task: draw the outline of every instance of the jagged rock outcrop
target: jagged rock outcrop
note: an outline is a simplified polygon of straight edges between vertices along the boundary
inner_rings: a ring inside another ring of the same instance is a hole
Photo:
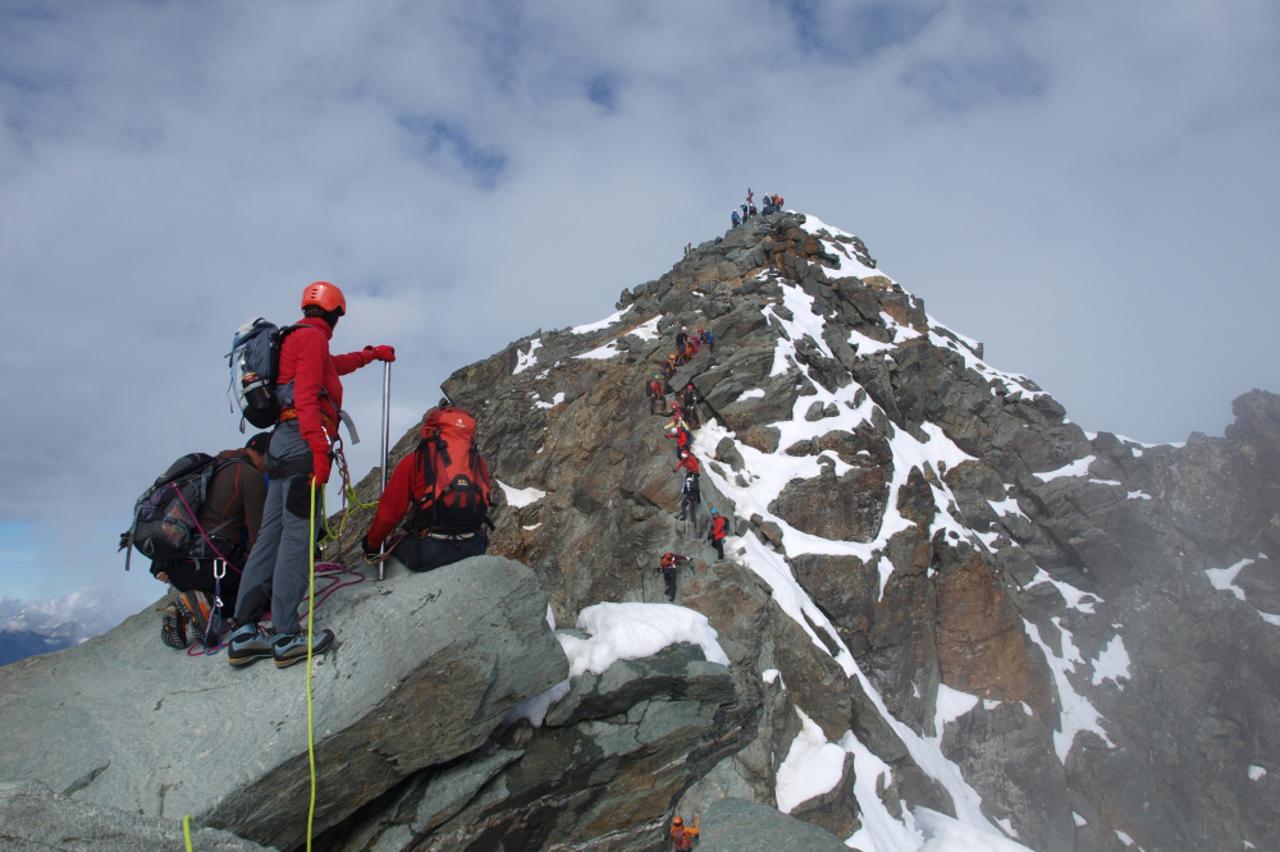
[[[704,463],[703,501],[733,515],[732,565],[703,565],[683,578],[679,601],[706,613],[720,633],[743,697],[759,710],[755,739],[685,794],[704,804],[725,794],[773,803],[779,763],[800,733],[797,710],[811,718],[834,748],[848,732],[881,762],[881,799],[895,820],[922,805],[1043,850],[1122,848],[1118,830],[1146,849],[1255,843],[1280,831],[1280,789],[1262,769],[1280,764],[1280,642],[1273,565],[1280,534],[1280,406],[1274,395],[1254,391],[1236,402],[1237,420],[1222,439],[1193,436],[1186,446],[1147,447],[1104,433],[1087,435],[1031,380],[987,365],[982,347],[929,317],[923,303],[881,271],[860,240],[798,214],[759,217],[697,248],[662,278],[623,292],[614,317],[576,329],[538,332],[449,378],[445,390],[479,415],[482,449],[521,503],[500,509],[492,548],[537,570],[561,619],[598,600],[657,600],[656,557],[665,550],[711,555],[669,518],[679,501],[671,448],[645,404],[643,386],[682,325],[712,327],[719,343],[680,369],[672,385],[694,384],[704,401],[695,450]],[[850,772],[840,771],[829,791],[847,786]],[[412,449],[407,435],[392,456]]]
[[[1193,434],[1184,447],[1142,445],[1108,433],[1085,434],[1034,381],[989,366],[982,346],[942,324],[879,267],[860,240],[808,217],[790,213],[757,218],[697,248],[662,278],[622,292],[613,317],[569,330],[539,331],[452,375],[445,391],[479,416],[479,444],[500,481],[491,551],[532,568],[491,559],[352,591],[345,604],[362,623],[419,624],[427,647],[390,667],[373,651],[396,643],[360,636],[330,612],[346,642],[317,666],[317,695],[359,694],[321,724],[322,849],[660,849],[670,814],[704,813],[703,848],[745,848],[777,829],[777,849],[821,825],[857,848],[913,848],[958,826],[969,845],[1060,851],[1264,847],[1280,833],[1280,397],[1256,390],[1235,401],[1236,420],[1221,439]],[[296,844],[306,755],[297,738],[301,687],[275,691],[291,673],[216,671],[219,698],[261,721],[242,750],[255,761],[225,759],[228,789],[205,797],[179,770],[173,712],[202,737],[229,736],[232,725],[197,688],[160,696],[152,710],[92,679],[117,659],[146,660],[134,678],[188,682],[199,663],[156,661],[153,622],[137,620],[72,652],[0,670],[0,721],[18,734],[15,751],[0,752],[0,778],[37,778],[74,798],[169,817],[182,812],[264,843]],[[662,601],[657,559],[667,549],[694,557],[680,573],[677,603],[705,615],[731,665],[726,670],[685,644],[564,683],[564,657],[542,619],[546,604],[561,623],[600,601]],[[648,410],[643,387],[682,326],[713,328],[719,341],[676,371],[673,387],[696,386],[705,423],[695,437],[704,501],[731,519],[723,563],[704,541],[706,514],[689,527],[671,518],[680,501],[672,445]],[[444,637],[494,632],[493,618],[531,647],[453,648]],[[542,726],[501,718],[519,702],[559,683]],[[357,509],[337,550],[354,562],[369,513]],[[141,716],[164,735],[139,743],[117,721]],[[54,729],[89,732],[57,743],[46,766],[34,757]],[[449,598],[443,583],[464,574],[479,585]],[[392,448],[393,464],[418,443],[412,430]],[[360,502],[376,497],[376,470],[358,485]],[[492,589],[480,563],[508,578]],[[268,694],[235,691],[248,683],[272,684]]]
[[[388,802],[374,804],[342,838],[329,838],[335,849],[354,850],[446,849],[453,850],[524,850],[567,846],[619,850],[654,850],[669,804],[722,757],[741,747],[752,712],[736,698],[734,680],[723,665],[707,662],[698,648],[680,643],[650,658],[616,662],[600,675],[585,674],[574,680],[572,690],[553,707],[540,729],[523,722],[505,730],[483,757],[417,776]]]
[[[148,609],[82,647],[0,668],[0,724],[6,732],[6,747],[0,755],[0,779],[36,780],[75,799],[171,820],[185,815],[267,845],[288,849],[305,839],[309,778],[303,665],[279,672],[267,662],[236,671],[222,657],[190,658],[158,646],[157,616]],[[344,819],[362,804],[420,768],[449,762],[482,746],[512,707],[565,679],[569,667],[545,621],[546,599],[529,569],[499,557],[482,557],[422,575],[401,576],[344,589],[321,608],[322,623],[336,631],[340,644],[316,661],[313,678],[317,783],[317,832]]]

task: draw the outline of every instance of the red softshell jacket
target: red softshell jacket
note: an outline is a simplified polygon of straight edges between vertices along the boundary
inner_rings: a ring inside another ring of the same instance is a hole
[[[711,524],[708,537],[713,541],[723,540],[726,536],[727,521],[723,515],[717,515],[713,520]]]
[[[389,534],[413,507],[417,506],[426,495],[427,487],[420,452],[414,451],[403,458],[396,466],[381,497],[368,534],[368,541],[371,548],[378,548]],[[479,465],[487,472],[485,461],[480,458]]]
[[[700,464],[694,455],[691,454],[681,459],[673,471],[674,472],[684,468],[689,474],[696,475],[700,475]]]
[[[333,329],[320,317],[305,317],[296,324],[297,328],[286,336],[281,347],[277,385],[293,384],[293,403],[301,435],[315,455],[327,453],[330,446],[323,430],[327,430],[330,438],[336,438],[338,417],[342,402],[343,389],[339,377],[369,364],[375,358],[371,349],[332,356],[328,348]]]
[[[368,534],[368,541],[371,548],[377,548],[417,501],[425,494],[426,488],[420,454],[415,451],[405,456],[396,466],[379,501],[375,516]]]

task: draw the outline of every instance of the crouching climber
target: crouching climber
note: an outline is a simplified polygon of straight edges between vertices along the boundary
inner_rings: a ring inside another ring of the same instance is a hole
[[[394,349],[389,346],[369,346],[360,351],[333,356],[328,347],[338,320],[345,315],[345,297],[336,285],[321,280],[305,287],[301,302],[304,317],[288,332],[280,346],[277,391],[282,407],[268,446],[266,465],[269,482],[259,535],[246,563],[235,609],[237,628],[231,636],[227,657],[232,666],[246,666],[260,658],[273,657],[279,668],[307,659],[308,636],[301,626],[297,610],[307,592],[313,542],[312,533],[322,522],[323,487],[328,481],[331,463],[331,438],[336,438],[343,394],[340,377],[378,360],[394,361]],[[334,641],[332,630],[315,631],[313,653],[324,653]],[[269,632],[258,623],[269,604],[274,632]]]
[[[390,553],[412,571],[428,571],[466,558],[485,554],[488,542],[485,526],[493,527],[487,516],[491,495],[491,478],[487,464],[473,444],[477,421],[462,407],[446,404],[426,412],[421,426],[419,446],[398,463],[378,504],[377,511],[362,545],[366,560],[376,560],[384,541],[401,520],[405,520],[405,533]]]
[[[709,512],[711,520],[707,537],[718,554],[718,560],[724,561],[724,540],[727,534],[727,519],[719,513],[718,508],[712,507]]]
[[[216,615],[229,621],[234,615],[244,559],[251,550],[262,522],[262,505],[266,504],[265,452],[271,435],[260,431],[241,449],[225,450],[219,454],[204,502],[195,512],[202,532],[185,559],[170,559],[151,563],[151,576],[174,587],[179,597],[161,619],[160,637],[166,645],[182,649],[209,631],[210,619]]]
[[[665,583],[665,592],[668,600],[674,602],[677,588],[677,567],[690,561],[688,557],[671,552],[667,552],[661,557],[659,568]]]

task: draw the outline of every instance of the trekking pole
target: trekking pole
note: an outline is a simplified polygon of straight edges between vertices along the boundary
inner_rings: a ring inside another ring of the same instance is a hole
[[[386,490],[388,479],[389,427],[389,410],[390,372],[391,366],[390,362],[384,362],[382,410],[381,456],[380,497]],[[378,563],[377,578],[380,582],[385,576],[385,566],[386,542],[384,538],[379,550],[380,558]]]

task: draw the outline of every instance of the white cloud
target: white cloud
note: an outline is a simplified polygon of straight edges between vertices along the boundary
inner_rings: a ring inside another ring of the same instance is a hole
[[[1056,392],[1079,422],[1161,440],[1222,427],[1231,395],[1272,381],[1268,323],[1280,299],[1266,284],[1280,257],[1268,231],[1280,180],[1270,163],[1280,121],[1276,8],[1260,0],[1222,8],[1193,2],[1071,5],[816,4],[808,14],[782,3],[466,5],[401,2],[162,5],[118,0],[62,12],[0,12],[0,210],[0,279],[4,288],[0,388],[10,413],[0,452],[0,522],[34,518],[49,554],[85,576],[116,569],[110,532],[126,523],[130,502],[169,460],[192,449],[218,450],[242,441],[226,408],[223,356],[233,328],[254,313],[291,321],[302,285],[326,277],[347,287],[351,311],[334,338],[337,352],[384,340],[396,344],[393,434],[409,429],[450,372],[535,330],[589,322],[611,312],[618,292],[666,272],[684,244],[720,235],[747,183],[855,233],[948,325],[986,341],[991,357]],[[369,440],[349,452],[358,475],[376,462],[380,384],[375,368],[346,377],[347,401]],[[144,571],[126,581],[138,598],[154,591]]]

